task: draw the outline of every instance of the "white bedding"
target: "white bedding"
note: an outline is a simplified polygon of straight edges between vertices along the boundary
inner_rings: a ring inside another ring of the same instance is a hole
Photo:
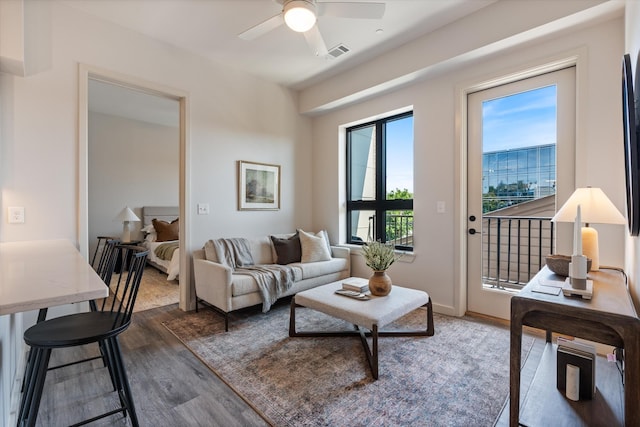
[[[173,254],[172,259],[169,261],[158,258],[155,253],[155,249],[160,245],[164,243],[171,243],[169,242],[155,242],[145,241],[144,244],[149,250],[148,261],[159,266],[163,268],[167,274],[167,280],[174,280],[178,278],[179,272],[179,249],[176,249]]]

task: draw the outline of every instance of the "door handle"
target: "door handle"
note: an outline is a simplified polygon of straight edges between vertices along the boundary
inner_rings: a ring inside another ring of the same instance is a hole
[[[473,222],[477,219],[476,218],[475,215],[471,215],[469,218],[470,221]]]
[[[476,229],[472,228],[468,230],[469,234],[473,235],[476,234]]]

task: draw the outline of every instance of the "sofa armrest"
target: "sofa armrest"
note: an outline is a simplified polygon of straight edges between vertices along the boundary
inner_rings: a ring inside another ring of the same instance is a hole
[[[350,248],[345,247],[331,246],[332,256],[332,257],[337,258],[350,258]]]
[[[346,275],[349,276],[351,275],[351,263],[350,248],[346,247],[331,246],[332,258],[342,258],[346,259]]]
[[[194,270],[195,288],[197,297],[218,308],[226,312],[231,311],[232,285],[232,269],[224,265],[203,259],[194,258]]]

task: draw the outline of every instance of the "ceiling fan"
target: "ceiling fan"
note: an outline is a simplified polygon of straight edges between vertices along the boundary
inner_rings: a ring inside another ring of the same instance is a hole
[[[308,44],[316,56],[324,57],[328,53],[326,45],[317,25],[317,17],[322,16],[327,16],[362,19],[381,19],[385,11],[385,2],[362,2],[307,0],[274,0],[283,5],[282,12],[258,24],[239,34],[240,39],[253,40],[284,24],[294,31],[303,33]]]

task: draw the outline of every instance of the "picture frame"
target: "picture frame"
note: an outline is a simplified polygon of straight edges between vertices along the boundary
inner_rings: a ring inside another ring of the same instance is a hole
[[[238,210],[280,210],[280,166],[271,164],[253,162],[241,160],[238,163]]]

